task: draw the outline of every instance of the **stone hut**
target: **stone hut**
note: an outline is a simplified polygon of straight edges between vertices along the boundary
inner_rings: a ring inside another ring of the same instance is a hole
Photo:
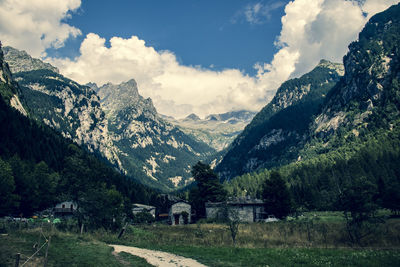
[[[143,212],[147,212],[149,213],[155,218],[156,207],[142,204],[136,203],[132,205],[132,212],[135,216],[138,213]]]
[[[214,203],[212,202],[208,202],[205,204],[206,212],[206,217],[214,219],[221,218],[221,216],[225,216],[223,210],[224,208],[228,208],[231,212],[237,214],[241,222],[255,222],[262,221],[266,216],[264,209],[264,204],[262,200],[257,199],[253,199],[249,197],[244,198],[240,198],[230,199],[226,202],[218,202]]]
[[[186,201],[181,200],[172,204],[169,210],[169,219],[171,223],[171,225],[180,225],[187,224],[191,222],[191,205],[186,202]]]
[[[75,202],[71,201],[63,201],[65,202],[58,203],[53,210],[55,216],[59,216],[63,217],[67,216],[72,216],[75,211],[76,213],[77,208],[77,204]]]

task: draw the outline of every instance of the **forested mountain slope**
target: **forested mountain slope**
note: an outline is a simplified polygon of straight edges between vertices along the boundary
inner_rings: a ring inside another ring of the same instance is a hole
[[[0,82],[0,91],[2,96],[0,100],[0,158],[0,216],[7,215],[19,215],[28,216],[37,211],[52,207],[56,202],[71,199],[78,202],[80,206],[84,208],[87,213],[93,213],[93,216],[89,217],[93,226],[111,227],[113,216],[118,220],[122,219],[124,208],[130,209],[130,202],[148,203],[151,197],[155,192],[122,175],[100,159],[86,152],[47,126],[36,121],[24,115],[19,111],[11,107],[7,97],[10,92],[19,92],[14,83],[2,78]],[[10,74],[8,67],[3,60],[3,54],[0,50],[0,72]],[[96,211],[99,207],[101,212]],[[12,79],[11,74],[8,78]]]
[[[67,78],[58,73],[58,69],[38,59],[31,58],[26,52],[17,50],[10,47],[4,47],[5,53],[4,58],[10,65],[13,71],[13,77],[18,83],[24,100],[31,116],[35,119],[46,124],[59,132],[64,136],[85,147],[90,151],[100,153],[114,165],[121,167],[118,156],[108,133],[107,124],[104,114],[100,106],[100,101],[96,93],[86,86],[83,86]]]
[[[349,45],[349,53],[344,57],[345,75],[329,92],[319,112],[313,118],[308,126],[306,142],[297,151],[298,160],[284,166],[275,166],[287,179],[296,205],[311,209],[335,209],[340,192],[350,184],[360,182],[357,186],[369,186],[382,206],[396,211],[400,210],[400,69],[400,3],[372,17],[360,34],[358,40]],[[231,181],[226,187],[234,195],[252,194],[259,195],[263,182],[269,175],[269,170],[265,169],[251,174],[246,174]]]
[[[252,121],[234,141],[222,161],[216,169],[221,175],[223,179],[229,179],[247,172],[250,172],[263,167],[268,167],[280,165],[287,163],[297,158],[297,153],[299,146],[304,140],[308,132],[308,126],[311,122],[313,117],[318,111],[326,95],[339,79],[343,73],[343,65],[337,64],[322,60],[315,69],[299,78],[289,80],[281,85],[272,101],[257,114]]]

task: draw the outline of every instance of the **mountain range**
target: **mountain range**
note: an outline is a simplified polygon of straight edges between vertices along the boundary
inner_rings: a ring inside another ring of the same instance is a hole
[[[191,167],[198,161],[204,161],[221,157],[215,169],[223,180],[231,181],[236,177],[247,173],[260,172],[266,169],[293,168],[314,159],[321,159],[335,153],[347,159],[357,155],[362,147],[374,140],[382,140],[392,145],[399,139],[398,128],[400,121],[400,55],[399,51],[400,37],[400,4],[372,17],[360,33],[358,40],[350,44],[349,49],[343,60],[343,64],[322,60],[314,69],[300,77],[288,80],[279,87],[274,98],[258,113],[243,110],[210,115],[202,119],[193,113],[181,120],[159,114],[150,99],[140,96],[138,85],[134,79],[118,84],[107,83],[100,86],[93,83],[82,85],[65,77],[53,66],[11,47],[4,47],[0,57],[0,93],[5,103],[15,108],[22,115],[52,128],[63,136],[108,161],[114,168],[146,185],[165,191],[169,191],[183,187],[192,182]],[[297,187],[302,188],[300,178],[296,179]]]
[[[191,183],[190,169],[193,164],[208,157],[215,152],[212,148],[200,141],[194,139],[160,117],[152,103],[151,99],[145,99],[139,94],[136,82],[132,80],[116,85],[109,83],[97,88],[96,84],[81,85],[61,75],[57,69],[49,64],[33,58],[25,52],[9,47],[4,47],[4,57],[10,68],[15,81],[19,83],[20,95],[25,101],[30,116],[60,132],[64,137],[68,138],[105,158],[123,173],[135,178],[145,184],[167,191]],[[20,103],[14,96],[10,101]]]
[[[221,151],[229,146],[230,144],[251,120],[256,114],[256,112],[242,110],[240,111],[234,111],[221,114],[212,114],[203,119],[199,118],[196,114],[191,114],[184,118],[179,120],[165,116],[164,118],[172,124],[177,126],[185,133],[191,136],[197,140],[205,143],[217,151]]]
[[[244,130],[233,142],[222,161],[216,168],[224,180],[230,180],[239,175],[268,168],[277,168],[293,162],[292,169],[308,160],[321,158],[336,151],[345,159],[355,156],[362,147],[380,138],[389,144],[397,133],[400,111],[399,83],[400,77],[400,4],[372,17],[360,33],[358,40],[349,45],[349,52],[344,56],[343,64],[334,64],[324,60],[313,70],[299,78],[290,80],[282,84],[272,101],[261,110]]]
[[[232,143],[222,161],[216,169],[221,175],[222,179],[228,179],[241,174],[253,171],[260,168],[266,168],[284,164],[289,162],[297,158],[297,150],[301,142],[306,138],[307,132],[307,128],[313,117],[318,111],[324,99],[330,90],[339,80],[343,73],[343,65],[330,62],[322,59],[321,62],[310,72],[299,78],[292,79],[287,81],[281,85],[272,101],[261,110],[239,136]]]

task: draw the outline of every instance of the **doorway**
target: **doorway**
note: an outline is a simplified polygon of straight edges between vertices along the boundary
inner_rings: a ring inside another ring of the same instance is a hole
[[[174,214],[174,223],[175,221],[174,225],[179,225],[179,222],[180,214]]]

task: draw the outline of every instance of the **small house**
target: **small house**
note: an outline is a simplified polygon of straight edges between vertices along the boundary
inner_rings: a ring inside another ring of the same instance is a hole
[[[261,221],[265,218],[266,214],[264,211],[264,201],[257,199],[253,199],[249,197],[244,198],[240,198],[230,199],[226,202],[208,202],[205,204],[206,212],[206,217],[213,219],[221,218],[221,216],[225,216],[223,210],[225,208],[229,209],[230,214],[236,214],[240,222],[256,222]]]
[[[132,213],[135,215],[141,212],[147,212],[149,213],[155,218],[156,207],[142,204],[140,204],[136,203],[132,205]]]
[[[77,204],[75,202],[71,201],[63,201],[65,202],[58,203],[53,210],[55,216],[62,216],[60,217],[68,216],[72,216],[75,211],[76,213],[77,208]]]
[[[172,225],[180,225],[187,224],[191,222],[191,205],[186,202],[187,201],[180,200],[171,205],[171,206],[169,210],[169,219]]]

